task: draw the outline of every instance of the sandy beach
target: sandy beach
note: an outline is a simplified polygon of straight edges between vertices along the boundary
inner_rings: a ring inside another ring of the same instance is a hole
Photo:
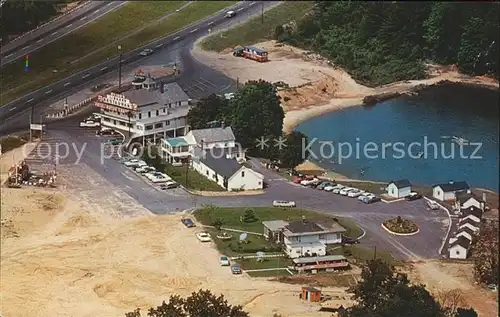
[[[262,42],[254,45],[268,51],[269,61],[265,63],[259,63],[249,60],[232,56],[232,49],[228,48],[220,54],[215,52],[208,52],[201,49],[199,45],[201,38],[194,46],[192,53],[197,60],[209,66],[242,83],[251,80],[257,80],[261,79],[272,82],[282,81],[289,85],[291,89],[282,89],[278,92],[282,98],[282,105],[285,111],[284,131],[289,132],[302,122],[319,115],[349,107],[361,105],[364,97],[374,95],[390,93],[408,93],[418,86],[422,87],[436,84],[441,81],[479,85],[495,89],[499,89],[499,82],[483,76],[473,77],[461,74],[452,66],[428,65],[429,78],[421,80],[416,80],[397,82],[374,88],[364,86],[356,82],[350,75],[340,68],[332,66],[327,60],[316,54],[288,45],[279,44],[274,41]]]

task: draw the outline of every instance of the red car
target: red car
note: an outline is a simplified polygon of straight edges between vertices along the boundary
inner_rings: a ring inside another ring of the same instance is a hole
[[[296,177],[293,179],[293,183],[297,184],[301,184],[299,183],[304,179],[300,177]]]

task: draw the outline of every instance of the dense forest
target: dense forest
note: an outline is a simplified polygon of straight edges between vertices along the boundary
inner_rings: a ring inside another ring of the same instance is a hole
[[[441,64],[457,64],[461,72],[475,75],[490,74],[498,77],[499,2],[356,2],[318,1],[312,13],[299,22],[294,32],[281,31],[276,36],[281,40],[316,51],[347,70],[359,81],[369,85],[380,85],[395,81],[421,78],[425,76],[425,62],[435,62]]]
[[[0,37],[4,41],[8,39],[8,37],[18,35],[33,29],[58,14],[61,7],[62,6],[70,2],[76,2],[71,0],[63,1],[36,1],[32,0],[16,1],[9,1],[4,1],[0,11]]]

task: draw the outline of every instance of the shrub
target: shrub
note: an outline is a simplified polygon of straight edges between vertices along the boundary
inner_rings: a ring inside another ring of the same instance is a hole
[[[253,209],[246,209],[243,216],[243,221],[247,223],[255,222],[259,219],[255,216],[255,213]]]

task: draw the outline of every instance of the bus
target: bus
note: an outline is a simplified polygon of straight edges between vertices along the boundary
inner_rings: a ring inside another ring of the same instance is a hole
[[[268,61],[268,52],[264,50],[251,46],[245,46],[245,47],[234,50],[233,53],[234,56],[240,56],[260,62],[264,62]]]
[[[333,271],[339,269],[345,269],[349,268],[349,264],[347,260],[344,256],[340,255],[329,255],[331,256],[310,257],[306,257],[293,259],[293,269],[299,273],[307,273],[328,272]]]

